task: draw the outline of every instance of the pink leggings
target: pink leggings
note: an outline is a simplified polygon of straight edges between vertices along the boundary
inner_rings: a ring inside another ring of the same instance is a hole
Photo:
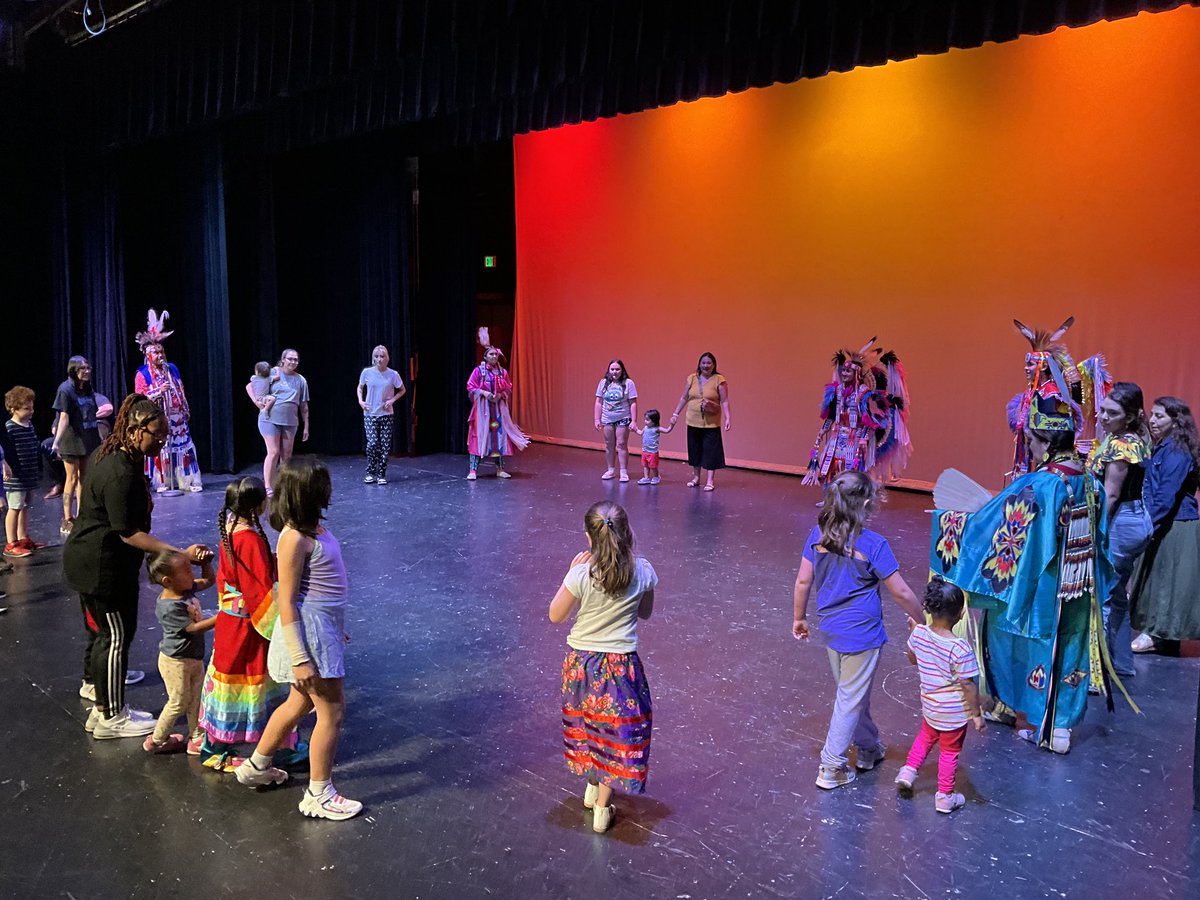
[[[935,744],[939,745],[938,770],[938,791],[947,795],[953,792],[959,756],[962,750],[967,728],[966,724],[952,731],[937,731],[922,717],[920,730],[909,753],[906,764],[913,769],[919,769]]]

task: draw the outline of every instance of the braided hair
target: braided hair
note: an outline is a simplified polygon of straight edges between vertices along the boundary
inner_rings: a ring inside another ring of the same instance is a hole
[[[626,512],[620,505],[610,501],[599,501],[591,506],[585,514],[585,530],[591,540],[591,558],[589,573],[594,582],[607,594],[622,596],[632,581],[635,569],[635,560],[633,555],[634,537]]]
[[[250,521],[268,549],[270,543],[260,522],[258,512],[266,500],[266,490],[263,480],[255,476],[247,476],[227,484],[223,504],[218,515],[218,529],[222,546],[234,566],[239,564],[233,547],[232,534],[238,520]]]
[[[139,393],[131,393],[123,401],[117,413],[112,432],[105,439],[94,456],[97,461],[119,450],[124,450],[140,455],[133,447],[131,436],[135,431],[156,420],[165,420],[165,415],[161,407],[154,401]]]

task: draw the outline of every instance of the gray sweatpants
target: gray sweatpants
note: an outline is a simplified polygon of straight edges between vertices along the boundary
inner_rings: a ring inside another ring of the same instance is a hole
[[[830,663],[837,686],[835,703],[826,740],[821,753],[821,766],[839,768],[848,766],[848,752],[851,742],[861,750],[872,750],[879,745],[879,732],[870,715],[870,694],[879,658],[880,648],[854,653],[841,653],[828,648]]]

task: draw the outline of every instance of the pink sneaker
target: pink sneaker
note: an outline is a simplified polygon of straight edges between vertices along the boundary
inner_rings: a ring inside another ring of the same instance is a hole
[[[187,741],[186,748],[186,754],[193,756],[200,756],[205,735],[201,734],[193,737]]]
[[[147,736],[142,748],[147,752],[158,754],[166,754],[175,753],[184,749],[185,743],[181,735],[175,734],[170,734],[162,743],[155,743],[152,734]]]

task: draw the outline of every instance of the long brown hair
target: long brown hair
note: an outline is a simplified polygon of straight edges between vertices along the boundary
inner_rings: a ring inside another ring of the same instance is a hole
[[[846,471],[837,476],[825,489],[824,504],[818,517],[818,525],[821,535],[820,545],[830,552],[840,555],[851,555],[856,541],[870,513],[869,504],[875,499],[878,489],[874,481],[860,471]]]
[[[1175,396],[1160,396],[1153,401],[1153,405],[1161,407],[1174,422],[1174,426],[1169,436],[1177,445],[1183,447],[1192,457],[1194,466],[1200,471],[1200,438],[1195,420],[1188,404]]]
[[[584,519],[585,530],[591,541],[591,558],[589,573],[595,584],[608,594],[622,596],[633,579],[635,560],[633,554],[634,538],[625,509],[613,502],[605,500],[593,504],[586,512]]]
[[[1124,431],[1135,433],[1149,444],[1150,437],[1147,419],[1144,408],[1144,398],[1142,390],[1136,383],[1128,382],[1116,382],[1105,399],[1111,399],[1120,406],[1128,419]]]
[[[281,466],[271,504],[269,522],[275,530],[280,531],[287,525],[310,537],[315,537],[324,513],[331,500],[332,486],[330,474],[325,464],[314,456],[293,457]]]
[[[124,449],[136,455],[141,455],[133,448],[130,436],[139,429],[156,420],[166,420],[165,414],[158,404],[144,395],[132,392],[122,402],[116,416],[116,420],[112,431],[97,450],[95,459],[100,460],[118,450]]]

